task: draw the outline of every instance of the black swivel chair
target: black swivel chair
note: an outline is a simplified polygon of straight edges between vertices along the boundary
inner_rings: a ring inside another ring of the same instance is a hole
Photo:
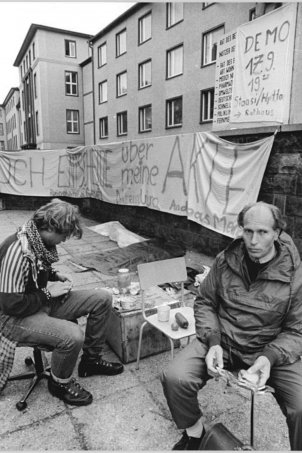
[[[16,403],[16,407],[19,411],[23,411],[27,406],[27,399],[39,382],[43,379],[49,379],[50,375],[50,366],[44,366],[43,357],[43,351],[48,352],[52,350],[46,347],[38,346],[33,346],[33,357],[25,357],[25,363],[28,367],[33,365],[34,369],[25,373],[10,376],[7,381],[21,380],[28,379],[32,379],[29,387],[27,391],[20,400]]]

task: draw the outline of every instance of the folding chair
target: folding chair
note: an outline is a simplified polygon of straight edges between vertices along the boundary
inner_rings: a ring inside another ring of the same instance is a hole
[[[169,259],[140,264],[137,267],[141,293],[142,311],[144,321],[140,328],[136,369],[139,369],[139,364],[141,349],[143,330],[146,324],[148,323],[163,333],[169,339],[171,347],[171,357],[174,358],[174,341],[187,337],[189,342],[191,336],[195,335],[195,322],[193,308],[184,306],[184,283],[187,279],[186,263],[184,257],[177,258]],[[145,291],[150,287],[167,283],[176,283],[180,283],[180,299],[181,307],[170,309],[170,320],[166,322],[159,321],[157,313],[147,316],[145,309]],[[181,312],[189,322],[188,329],[180,328],[176,331],[172,330],[171,325],[175,320],[175,313]]]

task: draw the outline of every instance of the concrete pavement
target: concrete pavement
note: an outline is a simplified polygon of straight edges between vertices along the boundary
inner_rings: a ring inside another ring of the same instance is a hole
[[[0,396],[0,450],[86,450],[155,451],[170,450],[181,434],[176,428],[164,398],[159,378],[160,371],[164,368],[170,359],[170,352],[168,351],[140,360],[140,369],[136,371],[134,363],[125,364],[124,374],[112,377],[92,377],[78,380],[94,395],[94,401],[90,406],[77,408],[65,404],[48,393],[45,380],[41,382],[29,398],[27,410],[19,412],[14,405],[27,388],[28,381],[9,382]],[[249,417],[250,403],[248,393],[242,389],[238,392],[219,381],[211,380],[199,394],[200,404],[205,413],[205,425],[221,421],[237,436],[245,442],[249,442]],[[94,270],[76,274],[70,264],[71,252],[76,253],[76,249],[101,251],[116,247],[116,243],[97,234],[86,228],[97,223],[89,219],[84,219],[84,237],[79,241],[73,239],[59,246],[61,260],[57,268],[72,275],[75,287],[82,288],[101,286],[111,286],[116,283],[113,278]],[[255,449],[265,451],[282,451],[289,450],[287,429],[284,417],[272,396],[268,394],[257,398],[256,403]],[[31,211],[4,211],[0,212],[0,242],[31,216]],[[24,359],[31,350],[27,348],[18,348],[14,364],[14,373],[25,370]],[[199,260],[204,264],[210,264],[213,259],[188,250],[186,256],[188,267]],[[111,360],[119,360],[109,346],[104,357]]]

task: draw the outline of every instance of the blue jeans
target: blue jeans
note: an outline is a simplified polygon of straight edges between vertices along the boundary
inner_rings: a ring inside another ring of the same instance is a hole
[[[23,318],[14,328],[13,334],[14,338],[19,344],[32,345],[44,345],[53,349],[51,360],[51,369],[54,376],[63,382],[69,379],[73,372],[79,353],[83,347],[83,353],[95,358],[101,354],[106,339],[106,335],[112,304],[112,297],[109,291],[102,289],[96,290],[73,290],[64,301],[64,297],[53,299],[49,306],[30,316]],[[88,315],[85,334],[79,325],[74,322],[77,318]]]

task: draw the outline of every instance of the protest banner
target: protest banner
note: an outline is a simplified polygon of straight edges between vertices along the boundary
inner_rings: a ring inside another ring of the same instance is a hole
[[[161,137],[110,144],[78,147],[71,150],[30,150],[15,152],[0,152],[0,193],[20,195],[83,198],[95,198],[109,203],[133,206],[142,206],[184,217],[228,236],[236,235],[236,215],[244,204],[256,200],[271,148],[274,136],[248,144],[236,144],[223,140],[211,133],[196,133]]]
[[[295,3],[291,3],[275,10],[237,28],[235,59],[236,60],[232,94],[230,124],[246,123],[287,124],[289,120],[289,114],[294,45],[297,7]]]

